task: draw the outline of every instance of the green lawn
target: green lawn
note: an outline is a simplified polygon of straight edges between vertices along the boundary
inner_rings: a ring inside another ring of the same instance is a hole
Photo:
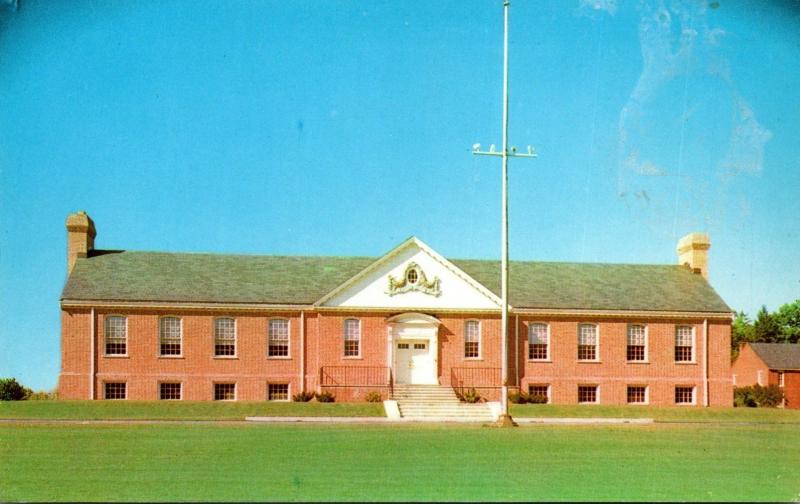
[[[93,401],[29,401],[7,402],[0,401],[0,419],[75,419],[80,420],[111,419],[202,420],[241,420],[248,416],[364,416],[379,417],[385,414],[381,403],[320,403],[218,402],[177,402]],[[511,414],[515,417],[592,417],[651,418],[664,422],[735,422],[800,423],[800,410],[757,408],[707,408],[615,406],[592,405],[511,405]]]
[[[185,420],[242,420],[248,416],[385,416],[383,405],[379,403],[309,403],[287,402],[283,403],[269,402],[214,402],[210,401],[198,402],[179,401],[171,402],[101,401],[22,401],[10,402],[0,401],[0,419],[132,419]]]
[[[661,407],[586,405],[535,405],[531,404],[519,405],[512,404],[509,411],[513,417],[581,417],[651,418],[661,422],[746,422],[769,423],[800,423],[800,410],[794,410],[774,408],[713,408],[691,407]]]
[[[361,500],[745,500],[786,501],[800,499],[800,429],[793,425],[676,425],[580,427],[531,426],[512,429],[445,425],[331,425],[205,424],[117,425],[0,424],[0,501],[82,501]]]

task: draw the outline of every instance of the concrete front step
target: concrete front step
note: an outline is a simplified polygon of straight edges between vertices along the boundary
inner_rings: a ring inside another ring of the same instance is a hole
[[[494,419],[491,408],[485,404],[467,404],[460,401],[451,387],[438,385],[402,385],[395,386],[392,397],[397,403],[400,415],[404,420],[469,421],[490,421]]]

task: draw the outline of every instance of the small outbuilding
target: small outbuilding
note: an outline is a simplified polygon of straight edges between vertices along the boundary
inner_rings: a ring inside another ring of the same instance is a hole
[[[758,385],[764,386],[777,385],[784,389],[785,399],[785,407],[789,408],[800,409],[800,344],[782,343],[745,343],[732,366],[732,380],[735,387]]]

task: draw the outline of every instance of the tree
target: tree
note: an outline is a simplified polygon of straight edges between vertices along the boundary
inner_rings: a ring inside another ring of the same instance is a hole
[[[7,401],[22,400],[25,398],[26,394],[25,388],[16,381],[15,378],[0,378],[0,400]]]
[[[779,327],[781,340],[788,343],[800,343],[800,298],[792,303],[787,303],[780,307],[774,315],[775,321]]]
[[[749,318],[743,311],[737,313],[732,325],[731,344],[731,357],[734,358],[738,355],[741,345],[746,342],[750,342],[754,341],[754,327],[751,320]]]
[[[757,315],[754,325],[754,341],[772,343],[782,341],[780,328],[774,316],[767,311],[766,306],[762,306]]]

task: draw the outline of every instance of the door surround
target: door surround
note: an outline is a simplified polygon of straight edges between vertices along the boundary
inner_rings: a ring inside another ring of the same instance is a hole
[[[400,341],[427,341],[428,350],[432,361],[432,374],[424,383],[438,384],[438,329],[441,321],[435,317],[417,312],[408,312],[390,317],[386,320],[388,333],[387,340],[388,361],[392,368],[395,380],[397,376],[397,352],[395,346]]]

